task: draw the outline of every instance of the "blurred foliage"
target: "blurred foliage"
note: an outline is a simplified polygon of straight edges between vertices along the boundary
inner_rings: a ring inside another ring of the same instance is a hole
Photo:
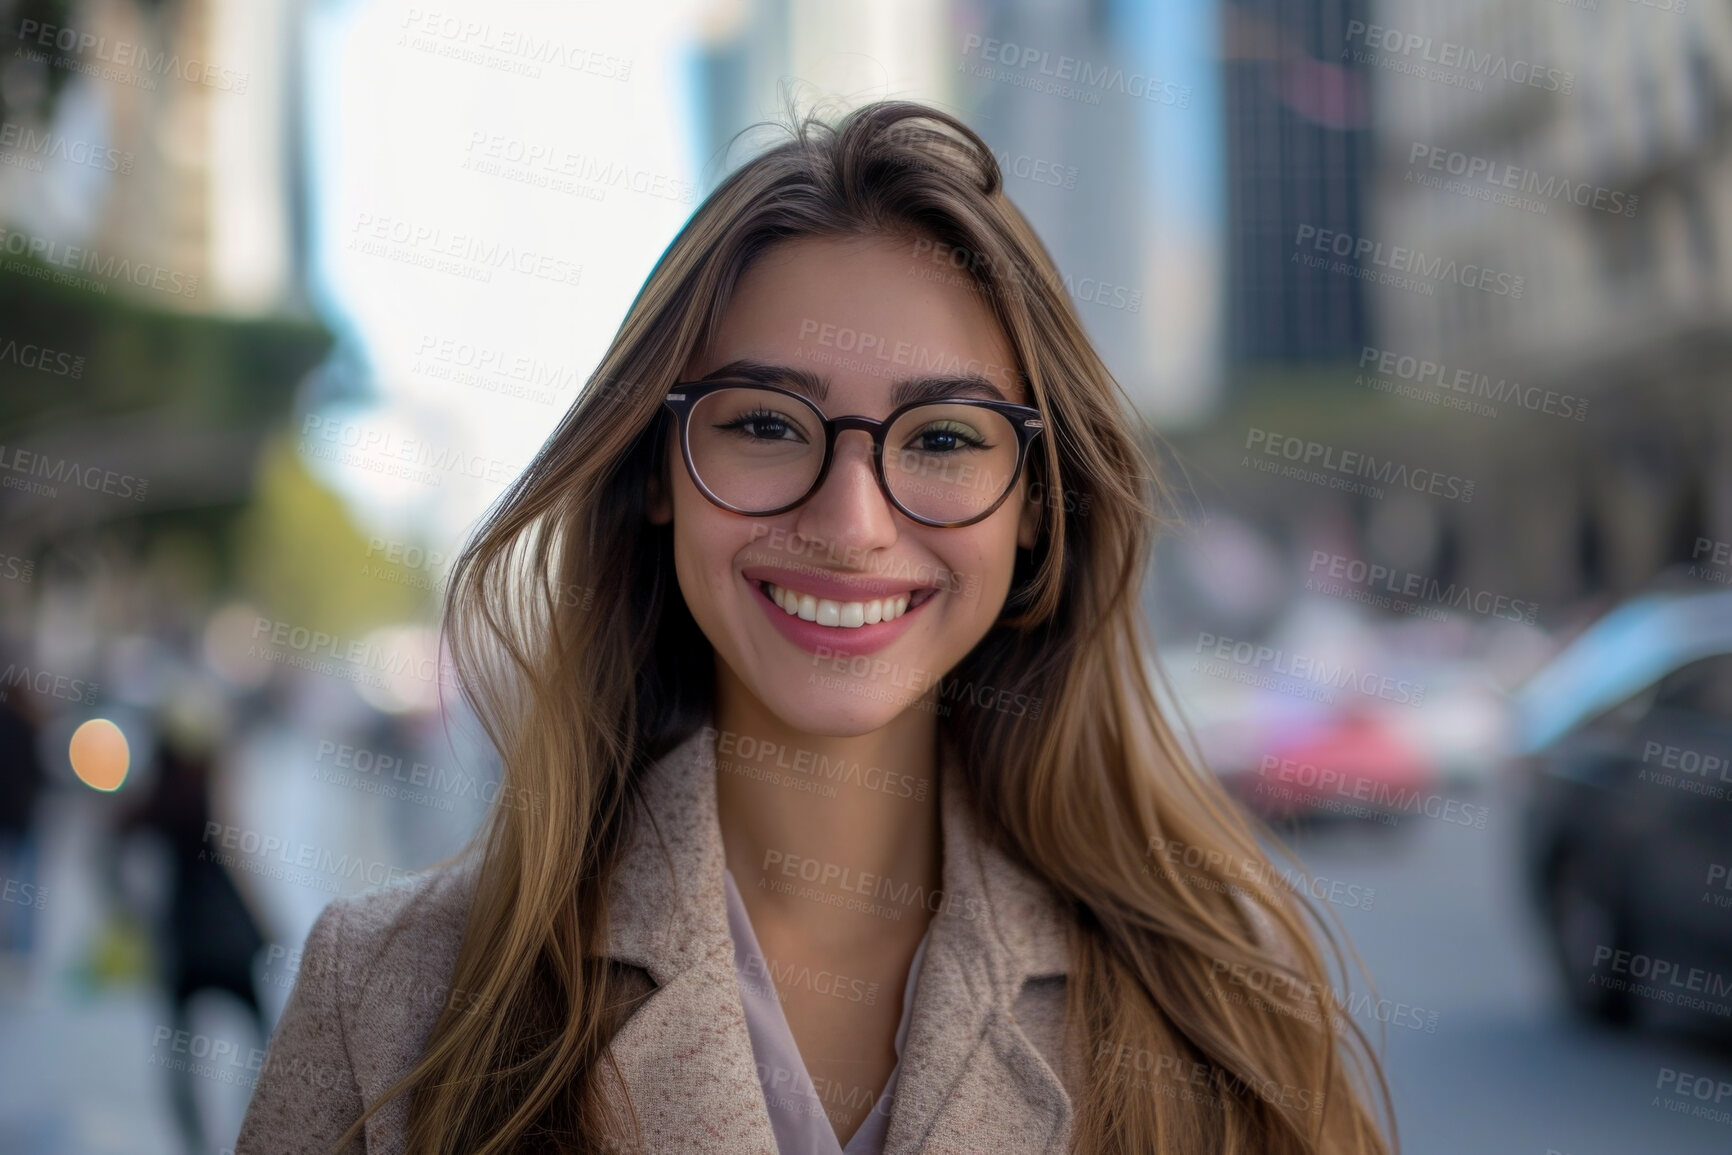
[[[382,556],[367,557],[368,538],[354,524],[344,503],[306,471],[290,437],[274,437],[262,451],[254,500],[238,525],[236,545],[242,591],[262,612],[281,620],[351,639],[377,626],[428,619],[433,594],[388,578],[424,576],[386,564]]]
[[[138,422],[140,429],[209,430],[216,445],[236,434],[256,442],[289,420],[299,382],[329,354],[334,338],[315,320],[291,318],[241,319],[163,311],[120,293],[101,295],[0,268],[0,441],[25,435],[54,442],[91,425]],[[236,586],[235,520],[252,499],[242,484],[250,472],[233,478],[211,475],[211,491],[201,499],[120,509],[90,537],[61,533],[41,562],[87,566],[102,542],[122,549],[146,580],[154,572],[146,558],[164,562],[163,582],[188,579],[177,600],[194,599]],[[182,458],[164,461],[148,475],[233,467]],[[172,542],[179,564],[167,564],[159,545]],[[57,372],[30,366],[46,356]],[[11,548],[32,549],[23,539]]]
[[[14,356],[0,354],[0,428],[94,419],[153,409],[208,426],[260,425],[283,418],[290,408],[294,389],[305,373],[324,359],[333,343],[330,333],[315,321],[279,318],[235,319],[156,310],[119,294],[100,295],[12,271],[0,270],[0,351],[10,342],[27,343],[83,360],[77,376],[26,367]]]

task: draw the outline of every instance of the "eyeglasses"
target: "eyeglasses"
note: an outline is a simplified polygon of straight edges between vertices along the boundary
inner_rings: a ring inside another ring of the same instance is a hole
[[[755,516],[780,514],[801,505],[821,486],[833,461],[836,438],[846,430],[860,430],[871,436],[876,480],[895,509],[920,524],[946,528],[970,525],[990,515],[1011,492],[1033,439],[1045,428],[1038,409],[1008,402],[966,398],[914,402],[898,408],[881,421],[854,415],[829,418],[810,399],[781,387],[724,381],[674,384],[663,401],[677,419],[682,455],[695,486],[712,503],[731,512]]]

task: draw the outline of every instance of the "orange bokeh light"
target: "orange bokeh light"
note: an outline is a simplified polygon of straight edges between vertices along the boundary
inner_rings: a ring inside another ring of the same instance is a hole
[[[81,724],[72,735],[69,746],[69,757],[74,771],[81,781],[98,790],[111,791],[118,789],[126,778],[130,764],[130,750],[126,739],[119,727],[107,719],[95,718]]]

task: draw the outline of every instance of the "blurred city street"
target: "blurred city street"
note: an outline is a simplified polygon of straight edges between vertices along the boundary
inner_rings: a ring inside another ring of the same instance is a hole
[[[1720,0],[1098,0],[672,0],[656,5],[273,0],[0,0],[0,1155],[229,1155],[309,927],[329,901],[410,876],[459,849],[512,788],[457,688],[440,614],[449,578],[478,521],[584,400],[622,400],[642,385],[597,370],[671,238],[782,116],[905,97],[954,113],[991,150],[1007,198],[1050,252],[1073,316],[1111,374],[1164,485],[1143,602],[1172,700],[1208,769],[1236,801],[1289,838],[1378,987],[1334,992],[1382,1048],[1408,1155],[1704,1155],[1732,1150],[1732,5]],[[1693,1032],[1652,1012],[1698,993]],[[849,351],[819,335],[812,363],[840,365]]]
[[[1532,913],[1523,899],[1508,798],[1482,798],[1491,814],[1484,831],[1436,821],[1409,822],[1394,830],[1367,824],[1336,824],[1290,840],[1312,873],[1376,889],[1371,909],[1334,907],[1377,983],[1379,995],[1437,1012],[1436,1033],[1391,1024],[1386,1033],[1387,1075],[1396,1101],[1405,1155],[1647,1155],[1714,1155],[1732,1149],[1732,1122],[1681,1117],[1652,1104],[1678,1098],[1655,1086],[1663,1069],[1681,1070],[1720,1081],[1732,1079],[1732,1056],[1657,1033],[1615,1034],[1574,1021],[1558,995]],[[1362,1014],[1355,1020],[1372,1030],[1374,1020]]]
[[[37,925],[41,937],[34,955],[3,954],[9,980],[0,989],[0,1150],[19,1155],[179,1155],[184,1149],[172,1112],[168,1076],[153,1060],[164,1053],[155,1035],[169,1013],[157,988],[136,978],[116,986],[98,986],[89,975],[92,926],[89,913],[104,906],[95,867],[93,812],[88,800],[75,795],[56,799],[43,816],[39,829],[44,849],[39,880],[49,900]],[[226,1119],[231,1136],[240,1122],[231,1088],[208,1095],[213,1123]]]

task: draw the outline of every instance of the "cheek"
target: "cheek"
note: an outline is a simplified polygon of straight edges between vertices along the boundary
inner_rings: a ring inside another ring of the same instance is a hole
[[[1015,515],[1001,520],[996,513],[986,525],[952,532],[970,535],[966,539],[957,541],[944,555],[945,563],[952,571],[951,583],[960,587],[961,606],[966,614],[991,620],[996,617],[1008,591],[1015,563],[1016,535]]]
[[[731,559],[743,545],[749,531],[733,524],[733,520],[710,504],[691,487],[688,478],[685,486],[676,488],[674,499],[674,537],[675,567],[681,591],[694,615],[703,624],[708,616],[703,610],[726,595],[726,583],[731,574]]]

